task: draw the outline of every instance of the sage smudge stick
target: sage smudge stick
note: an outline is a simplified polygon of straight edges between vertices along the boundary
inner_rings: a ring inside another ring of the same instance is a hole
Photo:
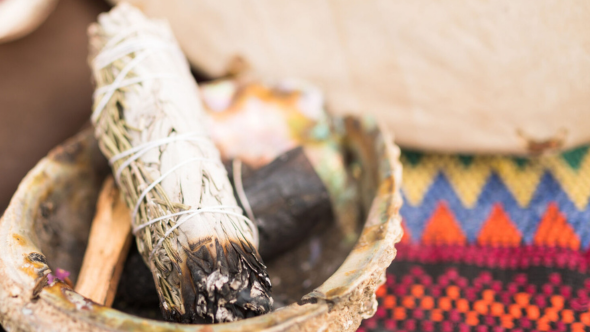
[[[160,300],[161,309],[166,319],[182,322],[226,322],[262,314],[271,311],[270,281],[257,250],[257,229],[243,214],[234,199],[233,191],[217,150],[207,135],[206,121],[196,85],[186,60],[166,23],[148,19],[138,10],[126,3],[99,17],[99,22],[90,27],[91,64],[96,85],[94,109],[92,117],[100,147],[110,162],[118,184],[132,213],[133,229],[139,251],[152,272]]]

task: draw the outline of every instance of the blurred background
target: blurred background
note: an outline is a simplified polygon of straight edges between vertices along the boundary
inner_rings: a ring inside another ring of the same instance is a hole
[[[35,31],[23,38],[0,44],[0,211],[4,211],[11,197],[24,175],[52,148],[77,132],[88,121],[91,108],[93,87],[91,83],[91,74],[87,61],[88,51],[87,26],[94,21],[99,13],[108,10],[109,6],[102,0],[63,0],[58,2],[54,12]]]

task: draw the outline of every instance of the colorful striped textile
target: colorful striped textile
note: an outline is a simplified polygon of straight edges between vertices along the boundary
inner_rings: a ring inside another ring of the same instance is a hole
[[[381,331],[470,331],[477,332],[526,331],[590,331],[590,195],[590,154],[587,146],[556,155],[532,158],[519,158],[500,156],[474,156],[427,154],[410,151],[403,151],[404,178],[402,188],[405,201],[401,211],[405,234],[399,246],[397,256],[387,273],[387,282],[377,292],[379,307],[374,317],[363,322],[358,332]]]

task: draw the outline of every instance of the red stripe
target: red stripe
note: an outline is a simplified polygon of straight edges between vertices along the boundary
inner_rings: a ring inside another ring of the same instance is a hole
[[[429,245],[405,244],[401,243],[396,245],[397,251],[396,261],[411,261],[419,263],[462,263],[491,268],[519,269],[534,266],[565,268],[578,271],[582,273],[586,272],[590,262],[590,251],[583,252],[566,248],[531,246],[527,246],[508,248],[498,248],[476,245]]]

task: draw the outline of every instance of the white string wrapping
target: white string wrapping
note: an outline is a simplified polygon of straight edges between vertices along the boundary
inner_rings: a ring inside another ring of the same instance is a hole
[[[166,73],[160,73],[162,74],[143,75],[145,76],[122,80],[115,89],[132,85],[144,82],[151,79],[175,79],[179,77],[177,75],[173,75]],[[107,93],[112,88],[112,84],[110,85],[106,85],[95,90],[94,95],[93,93],[94,98],[103,94]]]
[[[150,254],[150,259],[153,255],[162,244],[165,239],[176,229],[196,215],[202,213],[220,213],[225,214],[232,215],[241,219],[247,222],[252,223],[249,219],[241,214],[235,213],[230,211],[226,211],[223,209],[231,208],[236,209],[242,212],[241,208],[234,206],[224,206],[220,205],[215,207],[210,207],[183,211],[158,218],[148,221],[149,225],[157,222],[153,220],[159,219],[162,220],[168,218],[173,215],[187,214],[192,213],[185,218],[178,220],[174,226],[167,230],[163,237],[157,243]]]
[[[130,155],[133,155],[126,160],[123,164],[119,166],[115,174],[115,178],[119,184],[120,180],[120,177],[123,170],[128,167],[131,163],[139,158],[150,150],[173,142],[182,141],[199,141],[212,144],[211,140],[207,139],[204,135],[197,133],[190,133],[192,134],[187,134],[170,137],[165,138],[148,142],[118,154],[109,159],[109,163],[112,165],[118,160]]]
[[[122,83],[129,72],[144,59],[154,52],[154,50],[148,50],[138,55],[131,61],[127,64],[117,76],[113,82],[106,91],[97,107],[94,110],[91,119],[95,124],[98,119],[102,111],[106,106],[114,93],[116,91],[122,87]],[[115,61],[119,58],[114,58],[111,62]]]
[[[242,164],[241,160],[237,158],[233,160],[233,174],[234,182],[236,190],[238,197],[248,216],[251,221],[255,221],[256,220],[251,207],[248,200],[243,187],[242,176]]]
[[[104,48],[104,51],[96,57],[94,61],[97,68],[101,69],[111,64],[115,60],[127,55],[134,53],[136,53],[141,50],[162,50],[173,49],[175,45],[157,40],[149,40],[145,41],[141,40],[130,40],[110,48]]]
[[[101,69],[123,57],[133,53],[137,54],[118,74],[112,83],[98,88],[95,92],[95,98],[102,97],[94,110],[91,118],[93,122],[97,122],[102,112],[115,92],[121,88],[155,79],[174,79],[179,76],[166,73],[153,74],[127,78],[128,74],[145,59],[159,51],[169,51],[180,52],[177,45],[157,40],[131,40],[118,43],[136,32],[139,28],[135,27],[130,29],[124,30],[110,39],[102,50],[94,59],[95,68]],[[193,162],[210,162],[219,163],[219,159],[201,158],[191,158],[180,162],[151,183],[142,191],[136,203],[132,213],[132,219],[133,233],[136,234],[142,229],[163,220],[181,216],[172,227],[168,229],[164,235],[153,248],[149,256],[151,258],[167,237],[176,229],[196,215],[203,213],[220,213],[234,216],[244,221],[249,227],[253,237],[254,245],[258,246],[259,236],[257,228],[251,220],[241,214],[242,209],[237,206],[230,206],[222,205],[186,210],[165,215],[145,222],[140,225],[135,225],[136,217],[142,202],[148,193],[168,176],[181,167]],[[179,141],[208,143],[213,144],[210,139],[203,134],[197,133],[189,133],[150,141],[134,147],[116,155],[108,160],[111,165],[124,158],[129,157],[116,169],[115,178],[119,184],[122,172],[143,155],[152,149],[161,147],[168,144]],[[247,213],[251,216],[251,210],[248,204]],[[232,212],[227,209],[239,210],[240,213]]]

